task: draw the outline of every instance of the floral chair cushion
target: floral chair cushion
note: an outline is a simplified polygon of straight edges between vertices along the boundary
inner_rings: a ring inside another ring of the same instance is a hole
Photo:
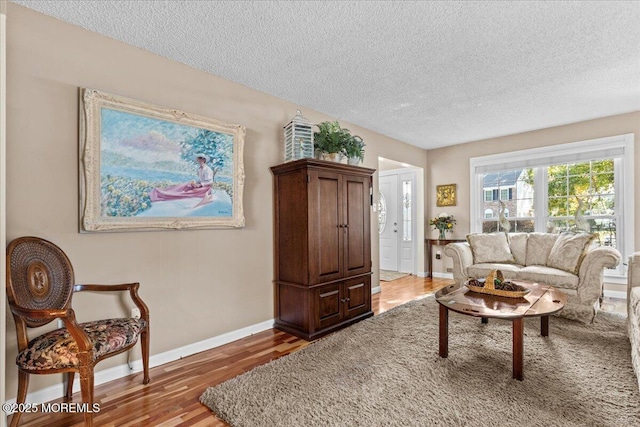
[[[19,353],[16,360],[17,365],[24,370],[60,369],[78,367],[79,363],[77,355],[78,351],[77,344],[65,327],[41,335],[30,341],[27,349]],[[117,352],[137,341],[140,332],[145,325],[144,319],[127,318],[102,320],[78,324],[88,336],[94,347],[94,361],[107,354]]]

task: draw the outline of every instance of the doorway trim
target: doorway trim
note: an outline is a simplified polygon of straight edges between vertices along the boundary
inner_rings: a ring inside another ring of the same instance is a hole
[[[426,277],[424,258],[424,246],[423,242],[424,236],[424,223],[425,213],[424,208],[425,198],[424,194],[425,188],[425,180],[424,169],[420,167],[406,164],[390,159],[380,157],[378,162],[389,160],[398,165],[398,168],[383,170],[378,170],[378,178],[387,174],[394,173],[406,173],[410,171],[414,173],[414,179],[413,192],[414,196],[412,205],[415,225],[412,230],[413,236],[412,235],[413,245],[412,249],[414,255],[412,273],[418,277]],[[379,256],[380,240],[378,235],[378,258]],[[377,187],[379,189],[379,182]]]
[[[417,260],[418,247],[417,243],[418,237],[416,192],[417,186],[418,174],[415,168],[407,167],[409,168],[395,169],[380,172],[378,179],[378,190],[380,187],[380,178],[393,175],[397,176],[397,197],[396,199],[397,205],[393,207],[396,209],[398,225],[396,258],[399,272],[408,273],[416,275],[418,271]],[[402,238],[404,230],[404,217],[402,214],[402,205],[404,194],[402,187],[406,179],[406,175],[410,175],[411,187],[411,243],[407,244]],[[409,268],[403,267],[403,248],[411,247],[411,258]],[[401,178],[405,174],[405,179]]]

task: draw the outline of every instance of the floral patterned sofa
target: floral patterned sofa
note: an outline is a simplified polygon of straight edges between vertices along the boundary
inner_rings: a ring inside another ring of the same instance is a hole
[[[631,344],[632,362],[640,387],[640,252],[634,254],[629,258],[628,273],[627,306],[628,314],[627,320],[628,332]]]
[[[592,322],[598,310],[603,288],[603,269],[616,267],[620,261],[621,255],[617,250],[610,247],[592,247],[593,235],[585,233],[511,233],[492,233],[490,234],[467,234],[467,242],[450,244],[445,247],[445,254],[453,258],[453,273],[456,283],[461,284],[469,278],[484,278],[494,269],[500,269],[506,279],[519,280],[543,283],[554,286],[568,295],[568,303],[559,315],[586,323]]]

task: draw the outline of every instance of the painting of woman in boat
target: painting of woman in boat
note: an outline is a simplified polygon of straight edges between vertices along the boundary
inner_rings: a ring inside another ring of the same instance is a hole
[[[189,198],[202,198],[195,207],[209,203],[213,201],[213,194],[211,186],[213,183],[213,170],[207,165],[208,157],[204,154],[200,154],[196,156],[196,160],[199,165],[198,172],[198,180],[193,180],[188,183],[179,184],[163,188],[154,188],[149,194],[151,202],[156,202]]]
[[[102,160],[101,175],[102,186],[101,203],[103,216],[167,217],[210,216],[232,216],[233,201],[231,164],[233,149],[232,139],[230,135],[108,109],[102,109],[102,138],[101,156]]]
[[[80,150],[79,160],[80,226],[80,232],[126,231],[133,230],[237,228],[245,226],[242,200],[244,181],[243,153],[245,129],[242,125],[225,123],[212,118],[152,104],[88,88],[79,88],[80,106],[79,112]]]

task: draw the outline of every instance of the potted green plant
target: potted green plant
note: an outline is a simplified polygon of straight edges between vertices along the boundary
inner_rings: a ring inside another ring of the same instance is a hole
[[[357,165],[364,160],[364,149],[365,145],[361,137],[354,135],[349,135],[349,137],[345,139],[342,150],[342,154],[347,158],[348,164],[353,165]]]
[[[336,155],[342,151],[345,138],[349,131],[340,127],[338,121],[329,122],[328,120],[317,125],[318,129],[318,132],[314,132],[314,151],[325,159],[335,160]]]

